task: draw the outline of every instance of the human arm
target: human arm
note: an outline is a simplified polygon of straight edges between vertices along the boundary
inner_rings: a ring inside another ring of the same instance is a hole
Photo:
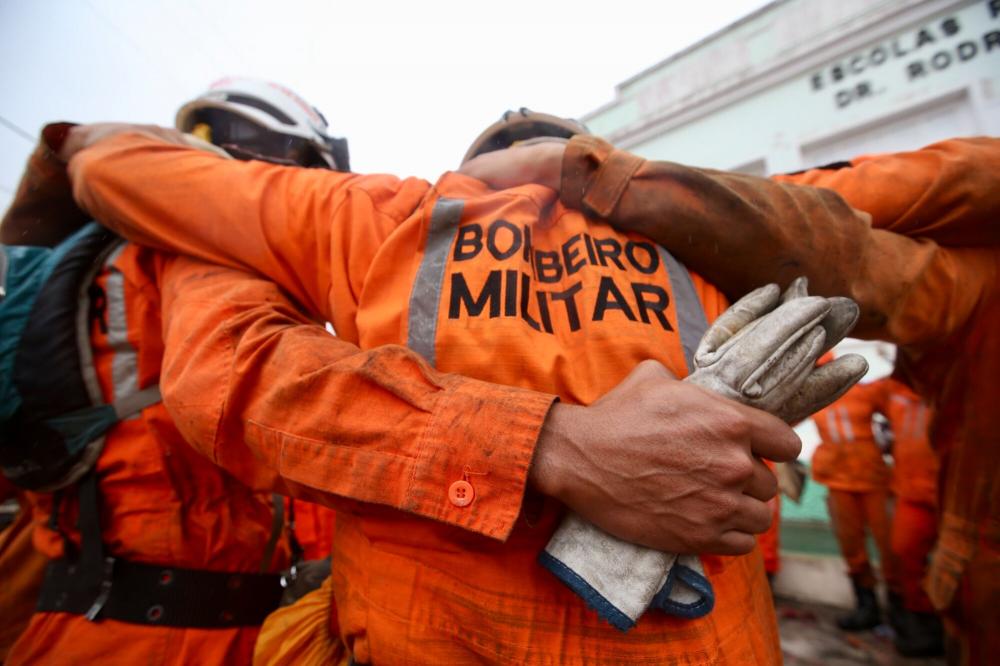
[[[808,277],[813,294],[850,296],[862,308],[855,334],[910,345],[936,343],[959,332],[977,308],[983,294],[995,287],[995,273],[989,253],[976,249],[945,247],[929,239],[916,239],[874,226],[902,230],[925,229],[942,221],[936,216],[958,199],[964,201],[962,222],[946,217],[951,229],[994,218],[998,211],[990,192],[1000,189],[997,170],[978,168],[969,160],[944,168],[940,186],[919,152],[870,158],[866,170],[846,170],[836,185],[840,191],[892,190],[899,184],[914,200],[875,208],[876,218],[851,207],[837,191],[640,159],[593,137],[574,137],[563,156],[561,191],[565,202],[609,217],[610,222],[648,235],[669,248],[691,268],[730,292],[739,293],[766,281],[784,282],[793,267]],[[861,184],[879,167],[887,179],[868,187]],[[922,201],[924,187],[938,192],[938,201]],[[913,158],[912,173],[924,173],[907,181],[902,175]],[[963,170],[974,186],[963,188],[961,178]],[[1000,144],[993,142],[981,149],[995,152]]]
[[[320,169],[287,168],[255,161],[243,162],[225,159],[136,131],[100,133],[100,126],[79,126],[66,141],[79,140],[77,148],[60,153],[67,159],[77,201],[100,221],[131,240],[158,248],[179,252],[229,266],[253,269],[278,283],[312,314],[333,321],[338,331],[353,338],[353,312],[330,312],[329,302],[348,303],[362,282],[373,251],[390,231],[413,210],[428,187],[423,181],[398,179],[387,176],[361,176]],[[87,131],[97,133],[97,139],[87,140]]]
[[[800,444],[792,431],[773,417],[672,379],[661,365],[648,361],[602,400],[589,407],[553,404],[553,396],[437,372],[411,351],[393,346],[363,352],[309,323],[275,285],[252,275],[186,258],[176,258],[163,276],[165,359],[160,383],[166,404],[185,438],[211,459],[245,480],[335,507],[351,501],[396,508],[503,540],[512,529],[527,483],[621,536],[663,549],[733,552],[753,546],[749,533],[766,528],[766,505],[757,497],[773,495],[773,478],[761,475],[754,462],[754,453],[777,459],[793,458]],[[448,487],[469,472],[476,492],[474,503],[461,508],[448,501]]]
[[[566,147],[559,167],[561,196],[565,204],[606,219],[614,225],[646,235],[667,247],[683,262],[735,299],[760,284],[770,282],[787,283],[800,274],[808,277],[812,294],[849,296],[859,304],[862,313],[854,334],[906,344],[922,344],[944,339],[961,329],[992,282],[990,259],[975,249],[944,247],[933,241],[872,228],[868,213],[856,210],[832,190],[647,160],[615,148],[596,137],[576,136]],[[531,176],[547,182],[552,180],[552,150],[532,146],[487,154],[470,163],[487,182],[502,172],[505,182]],[[907,215],[906,228],[931,224],[929,219],[897,206],[879,213]],[[989,206],[989,197],[967,198],[979,207]],[[878,224],[891,227],[894,221],[880,218]],[[891,181],[879,184],[884,189],[895,187]],[[977,178],[996,178],[995,172]]]
[[[165,352],[161,383],[165,404],[184,437],[202,453],[249,484],[341,508],[350,500],[395,508],[500,538],[505,537],[517,516],[527,472],[541,425],[555,396],[438,373],[415,354],[396,345],[365,352],[333,336],[298,312],[283,292],[271,282],[243,272],[177,256],[163,272],[162,285]],[[489,475],[475,478],[478,493],[474,511],[448,502],[448,485],[463,478],[465,467]]]
[[[864,156],[827,167],[772,177],[775,181],[827,188],[836,191],[854,208],[872,215],[872,226],[908,236],[927,238],[946,246],[979,246],[1000,244],[1000,225],[996,224],[996,211],[1000,209],[1000,189],[997,175],[1000,171],[1000,138],[977,137],[945,140],[914,151]]]

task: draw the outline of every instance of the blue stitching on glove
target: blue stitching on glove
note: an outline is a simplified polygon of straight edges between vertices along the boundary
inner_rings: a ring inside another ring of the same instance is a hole
[[[714,591],[709,580],[689,567],[676,563],[672,568],[664,585],[654,598],[651,605],[660,609],[669,614],[686,619],[693,619],[705,616],[714,608]],[[675,582],[677,578],[702,595],[701,599],[691,604],[685,604],[673,601],[668,597]]]
[[[559,579],[586,602],[588,606],[613,626],[621,631],[626,632],[635,626],[634,622],[626,615],[605,598],[584,579],[564,563],[543,550],[538,557],[539,563]]]

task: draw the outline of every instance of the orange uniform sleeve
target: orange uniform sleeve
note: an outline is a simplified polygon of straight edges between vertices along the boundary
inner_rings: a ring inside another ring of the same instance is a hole
[[[366,352],[329,334],[322,326],[312,324],[274,283],[243,272],[180,256],[167,264],[162,276],[165,354],[161,383],[165,403],[183,436],[201,451],[244,482],[341,509],[351,501],[391,507],[500,539],[507,538],[518,515],[536,442],[554,396],[438,372],[404,347],[389,346]],[[448,500],[449,485],[460,479],[449,462],[459,458],[473,461],[476,473],[487,473],[492,492],[466,507],[457,507]]]
[[[858,157],[840,168],[823,168],[774,177],[776,181],[810,185],[835,190],[854,208],[871,214],[873,226],[909,236],[929,238],[943,245],[976,246],[1000,244],[1000,226],[995,223],[996,211],[1000,209],[1000,189],[997,175],[1000,171],[1000,139],[979,137],[943,141],[915,151]]]
[[[279,284],[315,317],[331,321],[340,335],[357,340],[352,306],[374,253],[391,230],[415,210],[430,184],[417,179],[401,180],[391,176],[362,176],[332,171],[278,166],[258,161],[240,162],[191,148],[166,143],[140,133],[127,133],[99,141],[70,159],[69,171],[77,201],[98,219],[127,238],[148,246],[194,256],[219,264],[254,270]],[[331,302],[338,304],[338,312],[332,312]]]
[[[870,214],[853,208],[834,190],[642,159],[617,150],[597,137],[577,136],[569,142],[563,161],[561,195],[565,204],[605,218],[617,226],[640,232],[669,248],[681,261],[735,299],[763,283],[786,284],[799,275],[807,275],[813,294],[851,296],[861,305],[862,315],[855,332],[858,336],[885,339],[900,344],[920,344],[943,339],[957,332],[973,313],[983,293],[996,283],[995,261],[986,253],[975,250],[942,247],[933,241],[872,228]],[[889,191],[895,184],[889,181],[876,186]],[[837,186],[850,189],[846,180]],[[858,179],[864,175],[852,169]]]

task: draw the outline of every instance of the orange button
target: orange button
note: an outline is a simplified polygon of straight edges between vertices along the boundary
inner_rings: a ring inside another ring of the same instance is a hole
[[[475,495],[474,489],[470,483],[464,480],[460,480],[451,484],[448,491],[449,499],[455,506],[464,507],[472,503]]]

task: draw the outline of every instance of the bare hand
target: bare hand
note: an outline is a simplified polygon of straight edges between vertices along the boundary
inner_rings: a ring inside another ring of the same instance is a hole
[[[589,407],[555,404],[542,430],[530,475],[532,483],[542,492],[555,497],[589,521],[621,539],[667,552],[734,554],[748,553],[754,546],[753,534],[765,531],[771,524],[771,513],[765,502],[776,494],[776,479],[756,457],[785,461],[796,459],[802,445],[792,429],[775,417],[674,379],[660,363],[646,360],[609,393]]]
[[[553,139],[539,142],[522,144],[506,149],[482,154],[461,166],[459,172],[485,182],[494,189],[505,189],[531,183],[541,184],[555,190],[560,189],[562,162],[565,149],[565,141]]]
[[[169,143],[180,145],[187,145],[184,135],[179,131],[154,125],[110,122],[106,123],[97,123],[75,126],[70,129],[66,139],[56,155],[62,162],[67,162],[78,152],[103,139],[123,133],[138,132]]]

